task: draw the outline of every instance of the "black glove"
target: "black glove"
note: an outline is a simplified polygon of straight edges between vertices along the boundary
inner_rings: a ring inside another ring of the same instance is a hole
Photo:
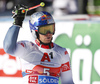
[[[27,7],[21,4],[20,4],[16,6],[15,5],[13,12],[12,10],[13,16],[12,16],[14,19],[14,23],[12,24],[17,25],[18,25],[22,27],[22,24],[25,17],[25,15],[27,11],[24,9],[27,9]]]

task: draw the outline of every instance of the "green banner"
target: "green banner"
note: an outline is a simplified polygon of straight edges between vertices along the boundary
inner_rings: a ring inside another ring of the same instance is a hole
[[[73,77],[75,84],[100,84],[100,23],[97,23],[91,22],[89,23],[76,23],[75,22],[74,27],[72,31],[72,37],[70,37],[66,34],[61,34],[56,38],[55,43],[70,50],[71,66],[72,64]]]

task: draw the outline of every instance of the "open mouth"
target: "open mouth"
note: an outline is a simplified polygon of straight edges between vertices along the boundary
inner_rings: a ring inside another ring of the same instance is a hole
[[[47,39],[50,39],[50,37],[47,37]]]

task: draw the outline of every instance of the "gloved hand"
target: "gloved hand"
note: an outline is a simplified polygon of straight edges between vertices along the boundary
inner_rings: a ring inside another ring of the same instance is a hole
[[[16,6],[15,5],[13,12],[12,10],[13,16],[11,16],[15,19],[14,20],[13,24],[15,25],[19,25],[18,26],[22,27],[22,24],[24,19],[27,12],[25,9],[27,9],[27,7],[21,4],[20,4]]]

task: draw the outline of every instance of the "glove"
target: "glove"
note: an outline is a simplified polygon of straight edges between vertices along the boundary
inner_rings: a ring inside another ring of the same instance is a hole
[[[22,27],[22,24],[25,17],[27,11],[25,10],[28,9],[27,7],[21,4],[20,4],[16,6],[15,5],[13,12],[12,10],[13,16],[11,16],[15,19],[14,20],[13,24],[15,25],[19,25],[18,26]]]

